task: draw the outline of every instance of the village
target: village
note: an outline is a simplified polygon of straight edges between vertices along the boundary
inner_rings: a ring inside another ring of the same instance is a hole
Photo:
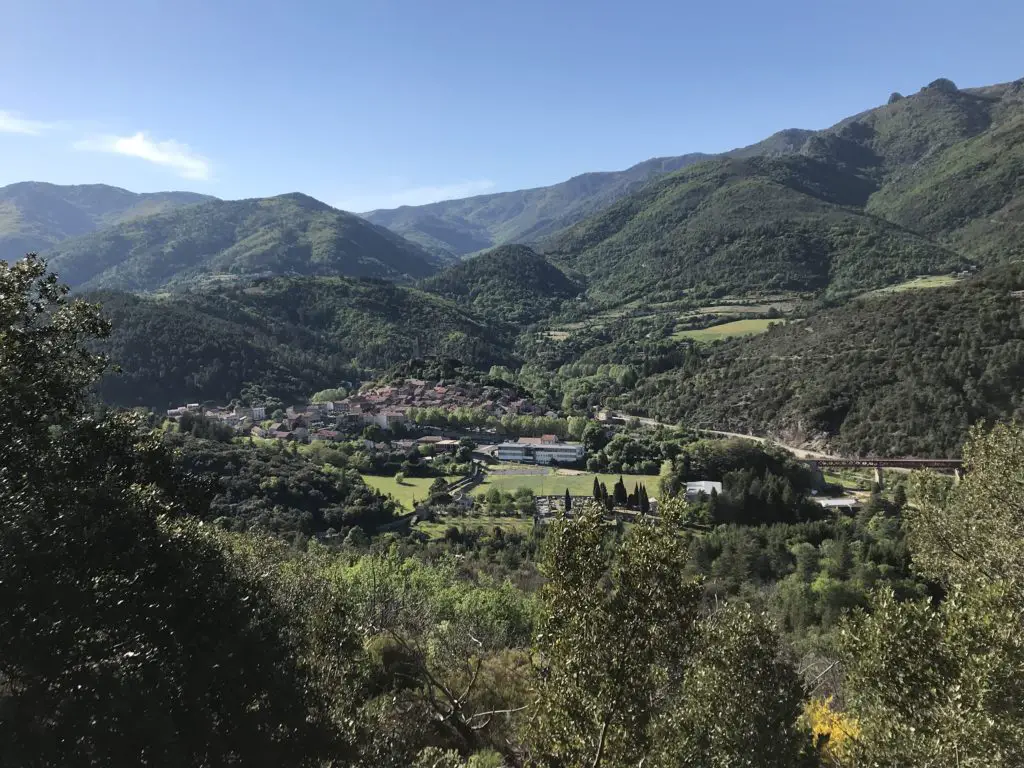
[[[556,464],[570,466],[586,460],[582,444],[563,441],[558,435],[523,436],[509,443],[503,431],[496,424],[511,417],[530,417],[558,422],[559,415],[508,389],[490,385],[407,379],[402,383],[365,388],[339,400],[312,401],[268,412],[266,406],[237,404],[226,406],[191,403],[167,410],[167,417],[177,421],[188,415],[214,421],[231,429],[236,435],[304,444],[314,441],[337,442],[363,438],[368,448],[406,450],[428,445],[436,453],[457,451],[461,438],[471,435],[474,443],[480,445],[480,459],[533,464]],[[450,414],[461,414],[458,425],[447,424]]]
[[[282,411],[269,411],[266,407],[257,405],[211,406],[198,403],[191,403],[168,410],[167,417],[177,419],[186,413],[201,415],[229,426],[239,435],[252,434],[258,437],[304,442],[314,439],[329,440],[345,439],[354,431],[374,425],[383,430],[394,431],[414,422],[418,410],[435,409],[451,412],[461,409],[473,411],[478,415],[498,419],[509,416],[529,415],[557,418],[557,414],[503,388],[469,383],[450,384],[419,379],[409,379],[399,384],[380,386],[360,390],[342,399],[289,406]]]

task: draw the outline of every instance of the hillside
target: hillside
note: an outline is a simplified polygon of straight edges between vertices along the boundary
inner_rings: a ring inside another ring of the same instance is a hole
[[[368,373],[379,371],[420,355],[445,355],[484,367],[511,361],[511,339],[450,302],[418,290],[383,281],[336,278],[277,278],[242,286],[149,297],[113,292],[88,293],[84,298],[100,302],[114,330],[99,348],[121,367],[121,374],[108,376],[101,387],[105,401],[118,404],[163,407],[188,401],[214,400],[221,403],[239,395],[246,384],[258,384],[280,398],[298,398]]]
[[[0,188],[0,260],[18,259],[29,252],[43,252],[65,239],[82,235],[138,217],[162,212],[186,205],[213,200],[210,196],[187,192],[163,192],[138,194],[119,188],[101,184],[65,186],[39,182],[20,182]]]
[[[1024,417],[1024,403],[1019,384],[1024,378],[1024,299],[1010,294],[1024,289],[1024,266],[1002,267],[949,287],[869,295],[794,323],[775,326],[763,335],[722,342],[708,347],[694,344],[681,368],[643,380],[626,399],[635,408],[688,425],[775,436],[790,444],[810,442],[844,454],[934,456],[956,456],[969,426],[979,421]]]
[[[641,297],[670,301],[686,290],[710,297],[726,292],[830,290],[843,293],[895,282],[917,274],[947,271],[961,264],[957,253],[861,210],[871,191],[870,182],[855,173],[815,158],[800,155],[777,158],[718,159],[656,180],[640,191],[552,239],[544,249],[550,260],[582,273],[589,279],[592,293],[613,303]]]
[[[874,111],[838,129],[855,135],[857,143],[877,156],[884,184],[868,201],[867,211],[942,241],[981,263],[1024,257],[1024,78],[1012,83],[967,91],[932,86],[917,94]]]
[[[798,154],[775,157],[720,158],[699,164],[657,180],[544,243],[541,250],[554,261],[586,274],[599,298],[614,303],[648,295],[669,299],[684,291],[713,296],[723,291],[792,290],[847,294],[901,281],[915,274],[936,274],[972,264],[991,264],[1021,256],[1024,215],[1024,81],[963,92],[947,80],[937,80],[909,98],[894,94],[889,104],[847,119],[811,136]]]
[[[288,275],[379,277],[402,279],[426,277],[436,271],[435,260],[422,249],[383,228],[299,193],[229,202],[220,200],[135,219],[60,244],[48,253],[49,264],[74,288],[143,291],[182,287],[215,279],[235,281],[261,276]]]
[[[582,289],[556,267],[528,247],[519,245],[499,247],[482,255],[467,260],[421,282],[420,287],[427,291],[467,305],[481,315],[497,321],[523,326],[556,312],[562,303],[578,295]]]
[[[465,255],[503,244],[535,242],[605,207],[640,188],[652,178],[696,164],[715,156],[702,153],[692,153],[681,156],[649,159],[623,171],[586,173],[555,185],[387,210],[378,210],[364,214],[368,220],[387,227],[438,255],[453,256]],[[769,155],[787,154],[798,150],[810,132],[787,129],[757,144],[727,153],[732,156]]]

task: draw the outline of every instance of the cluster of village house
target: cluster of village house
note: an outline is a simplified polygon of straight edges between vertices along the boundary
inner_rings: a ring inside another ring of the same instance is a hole
[[[408,410],[415,408],[440,408],[447,411],[462,408],[476,408],[496,417],[525,414],[554,416],[527,399],[519,398],[500,388],[467,384],[446,384],[410,378],[400,385],[384,386],[358,392],[342,400],[287,407],[283,417],[267,422],[274,417],[263,407],[204,407],[195,402],[166,411],[169,418],[177,419],[187,413],[202,414],[230,426],[239,434],[251,434],[258,437],[304,442],[316,439],[330,441],[343,440],[363,427],[373,424],[387,431],[409,421]],[[545,450],[537,451],[537,463],[545,463],[544,454],[556,455],[564,461],[582,458],[582,446],[571,447],[550,436],[544,436]],[[440,450],[454,450],[459,442],[431,435],[412,440],[398,440],[392,442],[398,449],[428,442]],[[522,438],[524,446],[542,439]],[[532,449],[529,456],[519,459],[529,461],[534,458]]]

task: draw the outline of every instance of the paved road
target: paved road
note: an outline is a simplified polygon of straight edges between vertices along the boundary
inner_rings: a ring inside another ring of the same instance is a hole
[[[781,447],[791,452],[798,458],[804,459],[825,458],[842,458],[833,455],[787,445],[773,441]],[[768,437],[714,430],[704,429],[699,431],[710,434],[726,437],[745,439],[760,443],[768,442]],[[637,418],[642,425],[654,427],[663,426],[675,429],[676,425],[665,423],[646,417],[633,417],[624,413],[614,413],[611,415],[624,419]]]

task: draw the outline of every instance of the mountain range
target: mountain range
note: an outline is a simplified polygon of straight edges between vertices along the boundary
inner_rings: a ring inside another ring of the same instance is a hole
[[[387,227],[441,256],[461,257],[502,244],[536,242],[637,191],[651,179],[717,157],[706,153],[691,153],[679,156],[648,159],[623,171],[585,173],[555,185],[386,210],[378,210],[363,214],[368,220]],[[780,131],[762,142],[724,154],[731,157],[772,156],[796,152],[812,132],[798,129]]]
[[[633,370],[629,375],[587,382],[578,400],[589,408],[609,397],[658,415],[804,436],[826,434],[852,451],[877,447],[864,436],[874,391],[894,402],[909,389],[861,376],[860,368],[838,365],[831,379],[863,381],[863,389],[822,388],[814,366],[748,363],[776,358],[775,340],[796,354],[833,337],[847,361],[865,361],[890,338],[915,338],[946,316],[971,329],[965,365],[951,365],[933,344],[919,362],[947,377],[922,384],[937,398],[988,387],[992,397],[967,398],[961,422],[1018,412],[1018,400],[989,383],[995,372],[1015,370],[1012,338],[986,344],[1000,295],[967,290],[968,280],[912,298],[855,299],[919,276],[979,272],[982,285],[1006,263],[1024,260],[1024,80],[964,90],[941,78],[909,96],[893,94],[886,103],[819,131],[784,131],[754,146],[716,156],[698,154],[652,160],[622,172],[589,174],[549,187],[355,216],[300,194],[228,202],[184,193],[138,195],[102,185],[66,188],[28,182],[0,189],[0,240],[9,258],[34,248],[78,291],[98,290],[116,325],[104,348],[123,364],[121,383],[105,384],[107,397],[128,404],[225,397],[254,382],[289,397],[429,353],[460,357],[475,365],[526,365],[547,393],[560,392],[562,371]],[[705,350],[692,333],[731,317],[759,317],[760,328],[782,313],[787,329]],[[909,421],[894,450],[948,452],[957,446],[952,432],[921,440],[922,423]],[[747,381],[763,386],[758,402],[778,404],[777,412],[738,409]],[[891,375],[913,383],[916,369],[886,358]],[[946,308],[941,318],[923,310],[933,301]],[[1012,311],[997,327],[1018,328]],[[731,386],[714,386],[718,369]]]
[[[17,259],[29,252],[44,252],[61,241],[133,219],[215,199],[209,196],[190,192],[163,192],[140,194],[102,184],[63,186],[39,182],[20,182],[0,188],[0,260]]]
[[[231,282],[276,275],[379,277],[405,281],[433,274],[440,267],[436,257],[388,230],[347,212],[340,211],[310,197],[295,193],[275,197],[232,201],[215,200],[127,221],[59,244],[47,253],[49,264],[72,286],[87,289],[110,288],[137,291],[179,288],[215,280]]]

